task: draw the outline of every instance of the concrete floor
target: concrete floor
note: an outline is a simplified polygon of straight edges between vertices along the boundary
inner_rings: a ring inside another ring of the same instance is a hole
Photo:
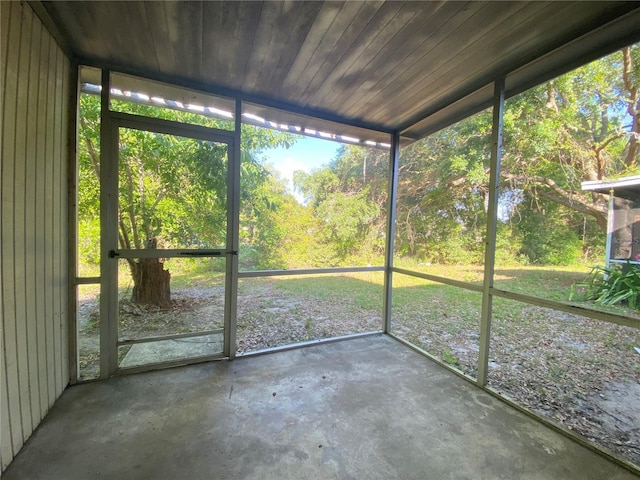
[[[218,362],[122,377],[68,389],[3,476],[6,480],[27,479],[148,479],[489,479],[618,480],[639,478],[600,456],[513,409],[390,338],[380,335],[248,358]]]

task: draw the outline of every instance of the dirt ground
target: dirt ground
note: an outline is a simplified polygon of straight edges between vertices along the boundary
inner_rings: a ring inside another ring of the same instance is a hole
[[[639,330],[525,305],[517,316],[517,322],[507,317],[495,319],[492,334],[489,386],[519,403],[588,438],[640,466],[640,354],[634,348],[640,346]],[[382,312],[360,308],[355,305],[285,294],[270,281],[256,281],[240,288],[238,300],[237,354],[295,343],[356,333],[380,330]],[[223,304],[221,288],[186,287],[172,290],[173,306],[167,310],[143,309],[126,301],[121,302],[120,338],[137,338],[222,328]],[[402,321],[393,321],[394,332],[468,375],[475,377],[478,354],[479,326],[468,324],[453,311],[441,315],[425,314],[413,310],[402,314]],[[88,296],[79,300],[80,364],[83,379],[96,378],[99,364],[98,305],[95,297]]]

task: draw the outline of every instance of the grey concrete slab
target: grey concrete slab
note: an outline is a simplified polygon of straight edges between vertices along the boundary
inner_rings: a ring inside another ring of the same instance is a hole
[[[260,356],[145,373],[77,386],[67,390],[3,476],[6,480],[29,479],[400,479],[539,479],[622,480],[638,477],[503,403],[386,336],[380,335]]]

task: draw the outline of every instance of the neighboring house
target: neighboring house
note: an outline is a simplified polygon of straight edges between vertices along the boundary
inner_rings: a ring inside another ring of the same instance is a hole
[[[605,257],[605,264],[607,268],[613,263],[630,263],[640,265],[640,176],[630,176],[613,180],[589,181],[582,183],[582,190],[595,192],[609,195],[607,238]]]

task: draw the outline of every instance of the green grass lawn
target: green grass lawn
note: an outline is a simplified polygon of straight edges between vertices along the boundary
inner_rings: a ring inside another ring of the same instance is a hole
[[[272,277],[276,288],[283,293],[301,297],[341,303],[345,305],[379,312],[382,308],[382,288],[384,276],[381,271],[360,273],[289,276]],[[590,266],[576,267],[541,267],[522,266],[495,269],[494,286],[499,289],[554,301],[569,302],[572,285],[584,280],[590,270]],[[456,305],[457,314],[472,320],[478,317],[478,295],[471,291],[406,275],[395,273],[393,279],[393,304],[397,312],[418,307],[430,296],[438,295],[440,305]],[[224,282],[224,259],[172,259],[165,264],[171,272],[171,286],[175,289],[190,287],[218,285],[222,286]],[[411,265],[411,270],[477,285],[482,285],[484,272],[482,266]],[[126,299],[134,285],[123,260],[119,281],[120,297]],[[583,301],[582,306],[640,318],[637,312],[618,306],[604,308]],[[514,309],[504,304],[500,309],[507,314]],[[242,279],[249,285],[253,279]]]
[[[382,311],[383,297],[383,272],[368,272],[366,273],[333,274],[292,276],[272,277],[276,289],[281,292],[305,298],[313,298],[325,301],[330,301],[368,310]]]

